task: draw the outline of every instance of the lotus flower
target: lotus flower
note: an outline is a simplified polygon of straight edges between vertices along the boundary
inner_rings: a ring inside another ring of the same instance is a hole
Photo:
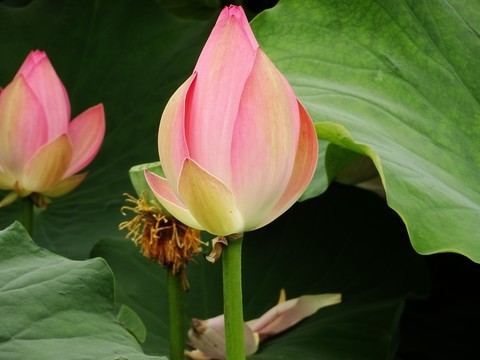
[[[13,80],[0,94],[0,190],[13,190],[0,204],[4,206],[14,201],[18,196],[25,197],[35,193],[50,197],[60,196],[74,189],[85,178],[86,173],[74,175],[88,165],[97,153],[104,137],[105,123],[103,106],[100,104],[85,111],[70,122],[70,103],[65,89],[45,53],[40,51],[32,51],[28,56]]]
[[[259,47],[242,8],[234,5],[223,9],[197,63],[193,74],[181,85],[168,102],[161,118],[158,141],[159,153],[164,172],[165,178],[146,171],[147,181],[163,206],[174,216],[191,227],[205,230],[219,236],[241,233],[259,228],[269,223],[286,211],[302,194],[312,177],[317,163],[317,138],[311,119],[296,97],[288,82]]]

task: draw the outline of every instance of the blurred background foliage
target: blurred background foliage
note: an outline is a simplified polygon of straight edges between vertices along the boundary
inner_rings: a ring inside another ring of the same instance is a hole
[[[124,303],[136,311],[147,327],[147,341],[142,345],[146,354],[166,355],[168,344],[163,269],[146,261],[118,229],[125,192],[133,193],[127,170],[135,164],[157,161],[156,134],[163,107],[173,92],[189,75],[220,10],[228,2],[181,0],[64,1],[40,0],[26,1],[0,0],[0,87],[8,84],[31,49],[45,50],[68,91],[74,116],[101,101],[105,106],[107,122],[106,138],[99,155],[89,167],[90,174],[77,191],[55,200],[47,211],[37,211],[33,239],[39,246],[76,261],[98,256],[105,258],[115,277],[116,309]],[[357,188],[331,182],[339,172],[344,183],[358,183],[362,172],[375,176],[371,162],[358,168],[354,166],[361,150],[352,145],[346,153],[344,145],[334,138],[321,140],[320,165],[315,178],[305,197],[310,199],[296,205],[286,214],[272,224],[246,236],[244,258],[245,318],[251,319],[275,304],[280,288],[286,288],[288,298],[310,293],[342,292],[344,303],[323,310],[290,331],[267,342],[252,359],[427,359],[476,358],[479,314],[478,305],[480,298],[474,290],[480,271],[478,265],[457,254],[418,255],[413,250],[404,223],[380,196]],[[282,37],[289,27],[274,28],[297,19],[297,29],[310,28],[308,14],[318,14],[318,5],[331,8],[333,16],[336,1],[287,1],[242,1],[250,20],[265,9],[274,8],[254,21],[254,30],[265,50],[286,74],[300,96],[315,116],[322,113],[300,77],[303,68],[295,67],[295,59],[284,55],[283,47],[292,45]],[[189,268],[189,279],[193,289],[187,294],[187,319],[212,317],[222,312],[220,266],[207,264],[200,256]],[[0,227],[5,228],[19,217],[19,204],[0,210]],[[392,1],[352,1],[339,5],[384,6],[393,13]],[[304,47],[316,49],[317,43],[293,45],[292,51],[301,54]],[[348,22],[351,13],[345,13],[338,23]],[[474,2],[466,1],[475,12]],[[478,22],[471,26],[478,31]],[[384,141],[386,149],[392,143]]]

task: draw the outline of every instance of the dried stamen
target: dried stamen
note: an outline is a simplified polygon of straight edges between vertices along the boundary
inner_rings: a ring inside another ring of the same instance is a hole
[[[200,239],[200,231],[189,227],[171,216],[165,216],[160,208],[154,204],[149,204],[146,200],[144,194],[137,199],[128,194],[124,194],[126,198],[126,202],[132,204],[121,207],[122,214],[126,216],[126,211],[134,212],[135,216],[132,220],[123,222],[119,226],[120,231],[126,229],[129,231],[126,237],[132,239],[141,249],[143,255],[148,258],[156,261],[167,268],[171,276],[178,275],[182,276],[182,283],[185,290],[189,289],[188,282],[185,275],[185,271],[188,261],[193,259],[194,255],[202,251],[201,245],[203,244]]]

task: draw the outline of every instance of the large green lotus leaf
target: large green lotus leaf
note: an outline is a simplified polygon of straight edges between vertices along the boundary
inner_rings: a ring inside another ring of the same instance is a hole
[[[422,258],[411,249],[403,224],[378,196],[361,190],[335,185],[322,196],[298,204],[290,211],[268,226],[245,236],[243,256],[243,278],[245,319],[254,319],[276,304],[281,289],[285,288],[288,299],[307,294],[342,293],[343,303],[322,309],[289,331],[266,342],[252,359],[352,359],[379,360],[391,359],[397,347],[397,326],[406,296],[425,296],[428,284]],[[107,261],[115,274],[118,303],[129,305],[142,319],[148,330],[144,349],[147,353],[160,354],[168,352],[168,317],[165,288],[165,272],[159,265],[144,258],[134,244],[124,239],[104,239],[93,248],[92,256],[103,256]],[[221,263],[209,264],[199,255],[188,267],[188,277],[191,287],[186,296],[186,322],[193,317],[203,319],[223,313],[222,301]]]
[[[480,57],[480,2],[473,0],[434,1],[424,0],[358,0],[346,1],[324,0],[282,0],[277,6],[259,15],[253,22],[252,26],[262,48],[286,76],[317,124],[318,136],[346,149],[370,156],[382,177],[389,205],[405,220],[413,247],[422,254],[447,251],[459,252],[480,263],[480,238],[478,228],[480,221],[480,105],[480,68],[477,64]],[[338,160],[327,155],[326,162]]]
[[[77,115],[87,108],[102,102],[106,112],[106,137],[98,156],[88,167],[89,175],[79,188],[64,197],[55,199],[47,211],[37,213],[34,236],[36,242],[58,253],[77,259],[87,257],[92,246],[103,237],[117,235],[124,192],[132,192],[128,174],[129,168],[134,165],[158,160],[156,135],[161,114],[168,99],[179,85],[190,75],[202,46],[213,25],[211,20],[184,19],[171,14],[161,3],[151,0],[116,1],[70,0],[59,2],[44,0],[34,0],[27,6],[14,8],[0,4],[0,86],[5,86],[13,77],[30,50],[35,49],[45,50],[67,89],[72,105],[72,115]],[[17,205],[0,209],[0,228],[5,227],[20,215]],[[205,10],[200,17],[205,18]]]
[[[0,359],[5,360],[85,359],[123,359],[127,360],[166,359],[145,355],[137,341],[116,319],[114,313],[114,290],[112,273],[103,259],[96,259],[81,261],[73,261],[52,253],[35,245],[19,223],[15,223],[0,233]]]

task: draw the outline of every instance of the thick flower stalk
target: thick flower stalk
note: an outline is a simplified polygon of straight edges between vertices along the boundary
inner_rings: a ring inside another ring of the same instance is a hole
[[[6,86],[0,94],[0,190],[12,190],[0,203],[0,207],[7,205],[20,197],[31,197],[40,205],[45,204],[45,197],[56,197],[68,193],[81,183],[87,173],[76,174],[90,163],[98,151],[103,140],[105,129],[104,111],[102,104],[91,107],[70,121],[70,104],[66,90],[45,53],[41,51],[31,51],[11,83]]]
[[[127,210],[132,212],[136,215],[132,220],[123,222],[119,226],[120,230],[125,229],[129,231],[126,238],[131,238],[141,249],[144,256],[159,263],[167,269],[166,279],[170,326],[170,360],[182,360],[184,352],[185,325],[184,320],[184,293],[189,287],[186,275],[187,264],[194,256],[202,251],[200,236],[200,231],[189,227],[179,221],[166,212],[158,203],[146,182],[144,175],[144,169],[161,172],[161,167],[159,163],[153,163],[134,166],[130,170],[130,178],[135,189],[139,195],[139,200],[126,194],[128,205],[121,208],[124,215]]]
[[[205,230],[215,235],[226,236],[256,229],[268,224],[288,209],[302,194],[312,177],[317,163],[317,138],[311,119],[304,108],[299,102],[287,81],[259,47],[241,7],[229,6],[223,10],[200,56],[193,73],[173,95],[166,106],[161,119],[158,141],[159,153],[165,177],[146,171],[147,181],[163,206],[178,219],[191,227]]]
[[[194,256],[202,251],[199,230],[190,228],[172,217],[167,215],[153,202],[148,203],[146,194],[142,193],[138,199],[126,194],[128,204],[134,204],[121,207],[124,215],[126,210],[133,212],[135,216],[132,220],[123,222],[119,226],[119,230],[128,229],[127,238],[131,238],[140,247],[143,254],[146,258],[157,262],[166,268],[167,272],[166,280],[170,323],[170,360],[183,360],[185,331],[184,314],[184,294],[189,288],[186,272],[187,264]]]

